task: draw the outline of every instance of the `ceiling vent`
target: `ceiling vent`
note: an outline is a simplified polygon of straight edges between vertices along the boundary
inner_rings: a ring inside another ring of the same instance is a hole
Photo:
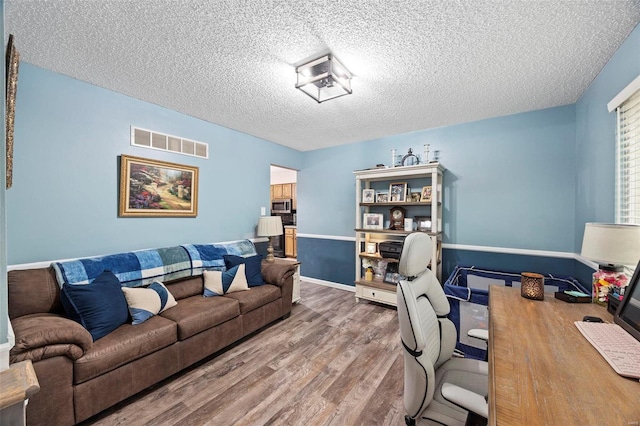
[[[176,153],[208,159],[208,144],[206,143],[189,140],[174,136],[131,126],[131,145],[141,147]]]

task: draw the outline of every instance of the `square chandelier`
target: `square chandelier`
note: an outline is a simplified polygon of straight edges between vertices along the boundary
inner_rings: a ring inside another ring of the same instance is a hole
[[[352,93],[351,84],[352,75],[333,55],[329,54],[296,67],[297,80],[296,87],[311,97],[319,103],[335,98]]]

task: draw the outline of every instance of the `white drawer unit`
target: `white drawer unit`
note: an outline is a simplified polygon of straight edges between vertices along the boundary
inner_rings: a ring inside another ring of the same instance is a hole
[[[396,306],[396,293],[389,291],[371,287],[357,286],[356,289],[356,299],[360,298],[364,299],[378,302],[392,305]]]

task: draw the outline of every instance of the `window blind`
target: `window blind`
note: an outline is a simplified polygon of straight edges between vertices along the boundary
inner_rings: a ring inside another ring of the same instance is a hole
[[[631,224],[640,224],[640,90],[637,91],[617,107],[616,175],[616,223]]]

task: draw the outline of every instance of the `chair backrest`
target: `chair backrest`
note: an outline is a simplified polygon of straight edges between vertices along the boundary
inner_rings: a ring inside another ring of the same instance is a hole
[[[404,379],[404,404],[408,415],[413,418],[417,418],[431,402],[436,387],[435,370],[452,356],[456,340],[456,330],[454,325],[446,316],[449,312],[449,304],[440,283],[428,266],[431,260],[432,246],[431,238],[426,234],[417,232],[409,235],[405,240],[399,264],[399,273],[408,278],[397,283],[397,305],[401,338],[403,343],[405,372]]]

